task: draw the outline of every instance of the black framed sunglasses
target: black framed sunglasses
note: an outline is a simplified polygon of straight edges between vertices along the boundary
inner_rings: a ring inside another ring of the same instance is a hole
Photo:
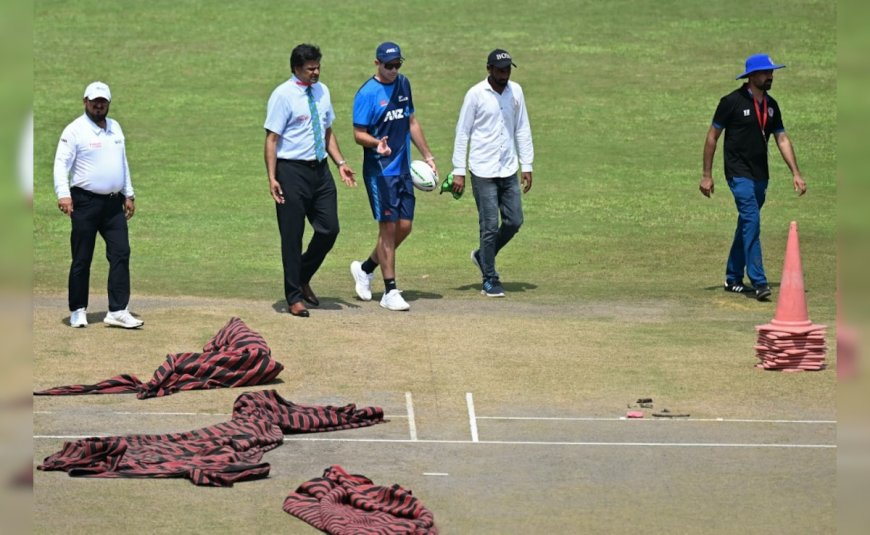
[[[398,62],[382,63],[385,69],[388,70],[399,70],[402,66],[403,62],[399,61]]]

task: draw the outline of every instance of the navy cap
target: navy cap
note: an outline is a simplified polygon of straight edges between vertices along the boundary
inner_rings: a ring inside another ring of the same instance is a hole
[[[506,51],[502,49],[494,49],[489,55],[487,61],[487,66],[492,66],[498,68],[506,68],[511,66],[516,67],[516,63],[513,63],[511,55]]]
[[[388,62],[397,59],[403,59],[399,45],[392,42],[384,42],[377,47],[376,52],[376,58],[381,62]]]
[[[774,64],[769,56],[765,54],[755,54],[747,58],[745,64],[745,72],[737,77],[736,79],[744,78],[756,71],[783,69],[785,65]]]

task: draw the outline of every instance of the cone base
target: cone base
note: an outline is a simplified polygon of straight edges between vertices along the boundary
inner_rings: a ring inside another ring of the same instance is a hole
[[[810,323],[806,325],[785,325],[772,322],[770,323],[756,326],[756,330],[759,332],[780,332],[790,334],[805,334],[826,329],[827,325],[819,325]]]

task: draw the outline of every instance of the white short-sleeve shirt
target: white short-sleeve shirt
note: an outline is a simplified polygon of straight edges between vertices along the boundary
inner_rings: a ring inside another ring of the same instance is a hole
[[[306,90],[308,85],[302,83],[295,75],[275,89],[271,95],[267,107],[267,114],[264,126],[266,130],[279,135],[277,146],[277,158],[310,161],[316,159],[314,134],[311,111]],[[320,134],[323,139],[323,147],[327,147],[326,138],[326,131],[333,124],[335,117],[328,88],[320,82],[311,85],[313,98],[315,102],[320,120]]]
[[[110,118],[106,118],[106,129],[102,129],[84,113],[63,130],[57,148],[54,165],[54,187],[58,198],[70,197],[70,187],[78,187],[99,194],[121,193],[131,199],[134,195],[125,149],[125,138],[120,124]]]

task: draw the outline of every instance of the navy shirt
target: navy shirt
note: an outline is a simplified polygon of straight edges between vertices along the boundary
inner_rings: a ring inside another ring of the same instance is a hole
[[[780,108],[777,103],[769,94],[765,94],[767,118],[762,131],[758,113],[764,114],[764,103],[758,103],[757,108],[747,85],[742,87],[723,97],[720,101],[713,119],[713,127],[725,130],[724,151],[725,178],[742,177],[758,180],[768,180],[768,141],[771,134],[784,131]]]
[[[364,128],[369,134],[378,139],[388,135],[388,144],[391,149],[390,156],[380,156],[374,148],[364,147],[363,177],[408,175],[410,171],[409,167],[411,154],[410,117],[414,112],[410,83],[406,77],[400,74],[392,84],[385,84],[372,77],[359,89],[354,99],[353,116],[353,127]]]

